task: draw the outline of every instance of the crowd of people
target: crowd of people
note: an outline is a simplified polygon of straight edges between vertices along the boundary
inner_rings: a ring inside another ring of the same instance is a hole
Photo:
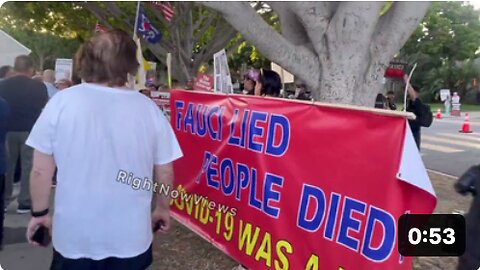
[[[54,249],[51,269],[130,269],[146,269],[152,264],[152,248],[153,232],[167,232],[170,228],[169,199],[163,196],[155,198],[152,212],[152,192],[134,190],[118,183],[117,175],[119,171],[128,171],[136,177],[152,179],[157,185],[172,185],[174,160],[181,157],[182,153],[169,122],[151,99],[127,87],[128,76],[136,73],[139,66],[136,60],[136,45],[129,35],[123,31],[114,30],[96,35],[79,49],[75,58],[75,71],[82,79],[84,83],[76,84],[66,80],[55,80],[54,70],[45,70],[41,75],[34,73],[32,58],[24,55],[16,57],[14,67],[0,67],[2,79],[0,83],[0,182],[1,206],[5,209],[13,200],[12,185],[15,160],[20,154],[21,162],[21,177],[17,213],[32,213],[26,235],[28,242],[34,245],[42,245],[35,237],[39,231],[51,235]],[[58,172],[54,205],[53,226],[49,209],[51,187]],[[1,214],[0,243],[3,243],[3,224],[4,212]]]
[[[243,77],[243,94],[260,96],[279,97],[291,99],[306,100],[312,100],[312,97],[308,93],[307,89],[306,84],[300,82],[296,84],[295,94],[291,95],[287,95],[284,88],[282,92],[283,85],[280,77],[278,73],[272,70],[268,70],[262,69],[263,70],[250,69]]]
[[[19,156],[21,161],[21,177],[17,214],[31,213],[32,217],[28,225],[26,236],[30,244],[39,245],[32,238],[38,229],[45,228],[53,237],[53,256],[51,269],[62,270],[115,269],[142,270],[151,268],[153,235],[157,230],[164,233],[170,229],[169,198],[164,196],[153,197],[152,192],[136,190],[117,183],[118,171],[128,171],[135,177],[151,179],[159,185],[171,185],[174,177],[172,162],[182,156],[182,152],[168,121],[150,98],[151,92],[161,90],[153,84],[147,84],[145,89],[133,92],[127,86],[129,75],[135,74],[139,66],[136,60],[136,44],[127,33],[117,30],[97,34],[79,49],[75,58],[76,72],[82,78],[83,83],[55,79],[55,71],[48,69],[39,74],[35,74],[32,59],[25,55],[17,56],[13,67],[8,66],[0,67],[0,205],[3,210],[15,200],[13,196],[13,183],[15,168]],[[279,74],[271,70],[252,70],[244,75],[244,94],[269,97],[282,97],[282,82]],[[408,94],[408,101],[406,110],[416,115],[416,119],[409,122],[416,143],[420,148],[420,128],[432,124],[431,109],[418,98],[419,89],[406,82]],[[396,110],[394,92],[387,92],[386,96],[379,94],[375,104],[377,108]],[[298,83],[294,94],[288,98],[311,100],[304,84]],[[49,209],[51,188],[56,179],[54,227]],[[3,241],[3,226],[4,212],[1,213],[0,248]]]

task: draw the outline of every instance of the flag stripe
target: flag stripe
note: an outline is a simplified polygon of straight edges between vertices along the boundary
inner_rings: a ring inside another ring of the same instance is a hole
[[[107,27],[97,23],[95,27],[95,32],[107,32],[108,30],[108,28]]]
[[[174,11],[172,6],[171,4],[167,2],[165,3],[157,1],[152,1],[154,2],[150,2],[153,7],[160,11],[165,19],[166,20],[169,22],[171,21],[174,15]]]

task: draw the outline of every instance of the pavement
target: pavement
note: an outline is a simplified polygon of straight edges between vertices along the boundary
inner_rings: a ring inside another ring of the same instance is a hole
[[[25,235],[27,225],[30,219],[30,214],[17,214],[16,211],[18,205],[16,201],[13,201],[8,207],[5,215],[4,228],[4,246],[2,251],[0,251],[0,269],[7,270],[40,270],[49,269],[52,257],[52,248],[47,248],[33,247],[27,243]],[[14,196],[18,195],[19,190],[19,186],[17,183],[14,187]]]
[[[461,175],[470,165],[480,163],[480,112],[470,113],[470,120],[473,133],[469,134],[463,134],[458,132],[462,125],[464,117],[459,117],[445,116],[441,119],[435,119],[431,127],[422,129],[422,145],[421,154],[427,168],[447,174],[455,176]],[[25,235],[26,227],[30,218],[29,214],[20,215],[15,212],[17,206],[17,202],[12,202],[8,207],[5,217],[4,230],[4,248],[0,253],[0,270],[40,270],[49,269],[52,256],[52,248],[31,247],[26,241]],[[18,194],[19,190],[19,185],[14,185],[14,194]]]
[[[460,117],[442,115],[442,119],[435,119],[431,127],[427,128],[422,128],[422,134],[421,151],[422,157],[427,168],[450,175],[458,177],[462,175],[469,167],[475,164],[480,164],[480,112],[473,112],[469,114],[470,125],[473,133],[461,133],[459,132],[465,119],[464,114]]]

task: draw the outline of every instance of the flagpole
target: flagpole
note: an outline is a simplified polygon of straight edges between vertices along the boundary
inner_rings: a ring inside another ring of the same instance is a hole
[[[137,1],[137,6],[135,20],[133,34],[133,38],[137,37],[136,36],[136,31],[138,24],[138,19],[140,7],[140,1]]]
[[[171,53],[167,53],[167,80],[169,89],[172,89],[172,85],[171,72],[171,61],[172,61],[171,57]]]
[[[137,44],[136,38],[137,38],[136,34],[138,23],[138,19],[140,7],[140,1],[137,1],[137,8],[136,13],[134,26],[133,33],[133,37],[132,37],[136,44]],[[136,81],[136,76],[129,74],[128,79],[130,86],[130,88],[135,89]],[[141,67],[139,66],[139,71],[137,72],[137,76],[139,75],[138,72],[139,72]],[[142,61],[138,64],[141,65],[143,65]],[[138,62],[138,55],[137,57],[136,56]],[[139,52],[135,53],[138,54],[138,53]],[[138,47],[137,50],[139,49]]]

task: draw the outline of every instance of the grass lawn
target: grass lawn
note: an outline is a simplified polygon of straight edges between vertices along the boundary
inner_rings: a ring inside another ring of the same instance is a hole
[[[464,104],[465,105],[461,105],[461,111],[463,112],[467,112],[480,111],[480,105],[476,105]],[[444,111],[444,107],[443,103],[430,103],[427,105],[430,105],[432,112],[435,112],[440,108],[442,112]]]

